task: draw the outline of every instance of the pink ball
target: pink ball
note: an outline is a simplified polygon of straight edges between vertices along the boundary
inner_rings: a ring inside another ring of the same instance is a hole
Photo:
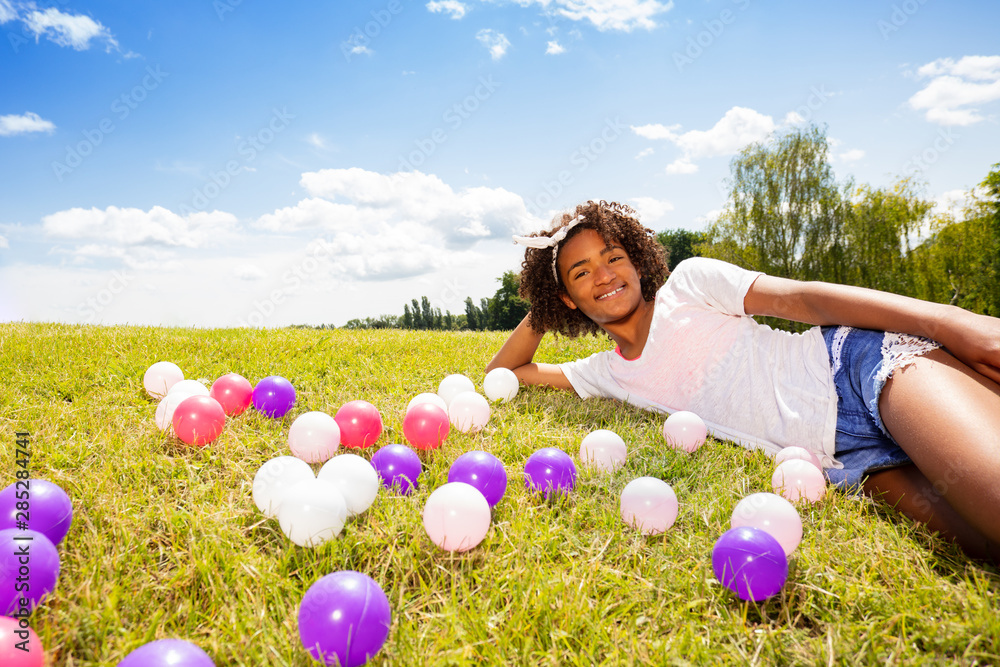
[[[582,440],[580,448],[580,460],[586,465],[601,471],[612,471],[624,464],[627,454],[627,448],[623,439],[615,432],[605,429],[599,429],[590,433]]]
[[[652,477],[641,477],[630,481],[623,490],[621,496],[621,517],[627,524],[649,535],[659,534],[669,529],[675,522],[678,512],[678,501],[675,493],[670,485],[662,480]]]
[[[317,411],[312,411],[303,414],[296,418],[289,429],[288,438],[289,446],[293,455],[308,463],[321,463],[327,461],[337,452],[341,438],[340,428],[335,419],[326,413]]]
[[[0,663],[5,667],[43,667],[44,661],[44,653],[40,639],[30,626],[19,627],[19,620],[12,617],[0,616]],[[24,647],[18,649],[19,644]]]
[[[178,382],[184,379],[183,371],[175,364],[167,361],[153,363],[146,371],[143,378],[144,386],[147,392],[151,397],[159,399],[165,396],[171,387]]]
[[[822,464],[819,458],[812,452],[804,448],[795,446],[790,446],[782,449],[775,457],[775,464],[779,465],[787,460],[794,459],[799,459],[807,461],[811,463],[822,471]]]
[[[340,429],[340,443],[349,448],[366,448],[374,444],[382,433],[383,427],[381,417],[375,406],[364,400],[355,400],[345,404],[336,412],[334,417]]]
[[[665,422],[663,428],[663,435],[669,445],[690,453],[698,449],[704,442],[707,436],[707,428],[703,420],[696,414],[686,411],[679,411],[670,415]]]
[[[226,417],[224,410],[217,400],[209,396],[194,395],[187,398],[178,405],[174,413],[172,421],[174,432],[181,440],[187,444],[202,446],[215,440],[223,429]]]
[[[747,526],[764,530],[773,536],[780,543],[787,557],[798,547],[802,537],[802,523],[798,513],[789,501],[775,494],[763,492],[749,495],[742,499],[735,507],[731,519],[731,528]]]
[[[809,462],[799,459],[790,459],[778,465],[772,476],[772,487],[774,492],[793,502],[803,499],[813,502],[822,499],[826,491],[826,480],[822,472]]]
[[[488,531],[491,520],[490,506],[483,494],[476,488],[464,482],[449,482],[436,489],[428,498],[423,511],[423,523],[430,540],[445,551],[462,552],[472,549],[482,541]]]
[[[217,379],[211,386],[209,395],[218,401],[228,416],[236,416],[247,410],[252,400],[253,387],[247,379],[237,373],[230,373]]]
[[[405,438],[414,448],[422,450],[435,449],[440,447],[449,434],[450,428],[449,418],[446,412],[433,403],[426,402],[413,405],[404,417],[403,428]]]

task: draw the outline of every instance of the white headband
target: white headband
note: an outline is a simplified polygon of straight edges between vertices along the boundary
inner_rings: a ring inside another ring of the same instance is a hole
[[[553,275],[558,285],[559,280],[557,266],[557,260],[558,244],[562,242],[570,230],[579,223],[584,221],[583,215],[578,215],[550,236],[519,236],[515,235],[512,237],[515,242],[530,248],[539,249],[549,247],[553,247],[552,266]]]

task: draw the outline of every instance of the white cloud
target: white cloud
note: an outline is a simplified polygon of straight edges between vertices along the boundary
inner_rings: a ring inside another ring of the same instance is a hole
[[[218,211],[192,213],[184,217],[157,205],[148,211],[139,209],[110,206],[105,210],[74,208],[45,216],[42,220],[42,228],[47,237],[60,240],[78,240],[97,239],[107,244],[118,246],[155,245],[194,248],[210,245],[221,234],[235,230],[237,226],[237,219],[232,214]]]
[[[600,31],[612,30],[630,32],[637,28],[651,30],[657,27],[655,17],[672,9],[673,5],[672,0],[665,3],[657,0],[513,0],[523,7],[539,5],[545,14],[552,14],[576,21],[588,21]]]
[[[45,132],[52,133],[56,127],[51,121],[43,119],[37,114],[32,112],[27,112],[22,115],[6,115],[0,116],[0,136],[10,136],[35,132]]]
[[[641,159],[653,154],[656,151],[651,147],[647,147],[638,153],[635,157],[635,159]]]
[[[259,280],[267,277],[267,273],[254,264],[241,264],[235,268],[233,275],[240,280]]]
[[[794,111],[789,111],[786,115],[783,121],[783,125],[796,125],[803,124],[806,120],[803,116],[798,113]]]
[[[965,208],[970,204],[969,193],[964,190],[958,189],[945,192],[934,198],[934,206],[930,212],[931,216],[947,214],[957,219],[961,218]]]
[[[978,106],[1000,99],[1000,56],[966,56],[957,61],[950,58],[938,59],[917,69],[917,78],[931,78],[926,86],[911,97],[908,102],[914,110],[925,110],[925,116],[928,121],[943,125],[972,125],[985,119]]]
[[[8,0],[0,0],[0,25],[19,18],[17,12]]]
[[[427,3],[426,8],[433,13],[448,13],[452,19],[457,20],[462,19],[468,10],[468,6],[456,0],[433,0]]]
[[[670,201],[657,199],[650,197],[635,197],[628,201],[639,214],[642,224],[647,224],[663,219],[668,212],[674,210],[674,206]]]
[[[553,40],[548,42],[547,45],[546,54],[555,55],[561,54],[565,52],[565,48],[560,45],[557,41]]]
[[[0,235],[0,249],[5,249],[9,248],[9,243],[6,237]]]
[[[353,55],[373,55],[374,51],[363,45],[357,44],[350,49],[349,53]]]
[[[680,125],[665,126],[658,124],[630,127],[636,134],[648,139],[671,141],[684,152],[681,156],[667,167],[667,174],[685,174],[697,172],[698,168],[694,160],[701,158],[733,155],[748,144],[766,139],[775,130],[775,123],[771,117],[759,113],[752,109],[740,107],[732,107],[711,129],[704,131],[696,130],[680,133]]]
[[[853,162],[862,159],[865,155],[865,151],[861,149],[851,149],[841,153],[837,157],[844,162]]]
[[[33,8],[22,17],[26,26],[36,37],[43,36],[61,46],[69,46],[78,51],[89,49],[93,40],[105,42],[107,51],[119,50],[118,43],[107,28],[100,23],[84,15],[66,14],[55,8],[48,8],[42,11]]]
[[[488,49],[493,60],[499,60],[505,55],[510,45],[509,41],[504,34],[490,29],[482,29],[476,35],[476,39]]]

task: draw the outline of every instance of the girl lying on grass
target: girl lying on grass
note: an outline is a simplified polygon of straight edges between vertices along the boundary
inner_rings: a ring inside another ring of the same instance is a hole
[[[839,488],[880,497],[906,515],[959,544],[973,558],[1000,560],[1000,320],[954,307],[862,288],[773,277],[709,258],[689,258],[668,272],[662,247],[626,205],[589,202],[559,219],[554,230],[514,240],[526,245],[519,290],[532,307],[486,368],[511,368],[524,384],[573,389],[580,397],[605,396],[657,411],[689,410],[701,416],[715,436],[774,453],[786,446],[804,446],[821,458],[827,478]],[[564,364],[532,363],[544,332],[554,331],[571,337],[604,330],[618,347]],[[818,325],[799,335],[776,330],[753,321],[754,314]]]

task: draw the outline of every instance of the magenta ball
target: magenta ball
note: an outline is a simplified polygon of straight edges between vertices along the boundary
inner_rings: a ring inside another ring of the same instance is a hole
[[[289,381],[279,376],[268,376],[259,381],[255,386],[252,393],[252,402],[255,409],[271,418],[281,418],[290,411],[294,404],[296,397],[295,389]]]
[[[25,530],[13,528],[0,530],[0,615],[12,616],[14,612],[22,609],[33,610],[49,592],[55,588],[60,569],[60,559],[57,549],[43,533],[29,529]],[[27,564],[27,575],[21,568]]]
[[[19,521],[23,521],[31,528],[45,534],[54,545],[58,545],[66,535],[72,522],[73,510],[70,499],[63,489],[54,483],[41,479],[26,479],[14,482],[0,492],[0,529],[16,528]]]
[[[365,400],[355,400],[342,405],[335,414],[334,418],[340,429],[340,444],[349,448],[366,448],[374,444],[381,435],[383,428],[382,420],[379,412],[375,406]]]
[[[423,402],[412,406],[407,412],[404,418],[403,429],[406,440],[416,449],[425,450],[435,449],[441,446],[450,433],[450,422],[447,412],[431,402]]]
[[[215,380],[210,389],[209,395],[217,400],[223,408],[226,415],[233,416],[242,414],[249,406],[252,400],[253,388],[249,381],[241,375],[234,373],[230,373]]]
[[[418,478],[422,471],[422,466],[418,455],[410,448],[401,444],[389,444],[378,449],[372,458],[371,462],[382,481],[383,486],[388,489],[395,489],[402,495],[410,495],[418,486]]]
[[[745,526],[729,529],[717,540],[712,552],[712,561],[715,577],[744,601],[761,601],[778,593],[786,581],[788,570],[787,558],[781,544],[772,535],[761,529]]]
[[[525,465],[525,486],[530,490],[543,493],[546,499],[553,493],[567,493],[573,489],[577,474],[576,466],[568,454],[557,448],[542,448],[533,453],[528,459]]]
[[[352,571],[338,571],[323,577],[311,585],[303,597],[298,612],[299,633],[302,644],[313,658],[329,665],[338,664],[342,667],[354,667],[362,665],[378,653],[387,639],[391,624],[391,609],[386,595],[375,581],[363,573]]]
[[[502,462],[495,456],[485,451],[470,451],[459,456],[451,466],[448,473],[448,482],[464,482],[478,489],[486,499],[492,509],[504,496],[507,486],[507,475]]]
[[[188,641],[177,639],[163,639],[150,642],[134,650],[118,663],[118,667],[214,667],[214,663],[208,655],[198,646]]]

